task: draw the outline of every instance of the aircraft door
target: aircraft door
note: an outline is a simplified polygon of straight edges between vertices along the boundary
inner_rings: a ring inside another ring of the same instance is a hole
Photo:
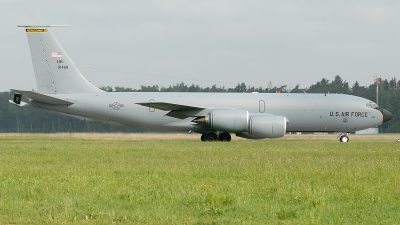
[[[259,103],[259,111],[260,113],[264,113],[265,111],[265,104],[264,100],[260,100]]]

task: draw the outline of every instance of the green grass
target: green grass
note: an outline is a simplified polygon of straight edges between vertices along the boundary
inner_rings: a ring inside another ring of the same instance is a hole
[[[0,136],[0,224],[63,224],[76,223],[99,224],[324,224],[400,224],[400,143],[384,140],[340,142],[329,140],[290,140],[234,141],[230,143],[208,143],[192,140],[135,140],[96,140],[28,135],[21,138],[14,136]]]

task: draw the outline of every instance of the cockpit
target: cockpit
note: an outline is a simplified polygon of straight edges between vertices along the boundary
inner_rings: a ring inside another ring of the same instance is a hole
[[[369,108],[375,109],[380,107],[375,103],[373,102],[368,102],[367,104],[366,102],[366,106]]]
[[[376,103],[372,102],[368,102],[367,104],[366,102],[366,107],[371,108],[377,110],[381,112],[383,116],[383,123],[389,121],[391,118],[392,120],[393,115],[388,111],[378,106]]]

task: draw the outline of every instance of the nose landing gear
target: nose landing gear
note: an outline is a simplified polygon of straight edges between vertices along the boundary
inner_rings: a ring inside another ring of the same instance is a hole
[[[347,135],[341,135],[339,139],[341,141],[339,142],[344,142],[345,143],[349,142],[350,139],[349,138]]]

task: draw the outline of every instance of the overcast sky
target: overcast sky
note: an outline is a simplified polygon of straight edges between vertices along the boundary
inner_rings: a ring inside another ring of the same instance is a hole
[[[368,1],[364,0],[344,1],[256,1],[244,0],[210,1],[206,0],[198,1],[133,1],[64,1],[0,0],[1,48],[0,91],[7,91],[11,88],[29,90],[37,88],[25,32],[23,28],[17,28],[17,25],[33,25],[67,24],[73,26],[66,28],[51,28],[52,32],[87,79],[97,86],[118,86],[138,88],[142,85],[157,85],[166,87],[183,81],[186,85],[197,84],[202,87],[217,86],[233,87],[242,82],[248,85],[267,88],[269,82],[278,87],[285,84],[293,88],[299,83],[302,89],[324,78],[332,81],[337,74],[352,85],[357,81],[362,85],[373,84],[373,75],[381,75],[383,79],[400,78],[400,1]]]

